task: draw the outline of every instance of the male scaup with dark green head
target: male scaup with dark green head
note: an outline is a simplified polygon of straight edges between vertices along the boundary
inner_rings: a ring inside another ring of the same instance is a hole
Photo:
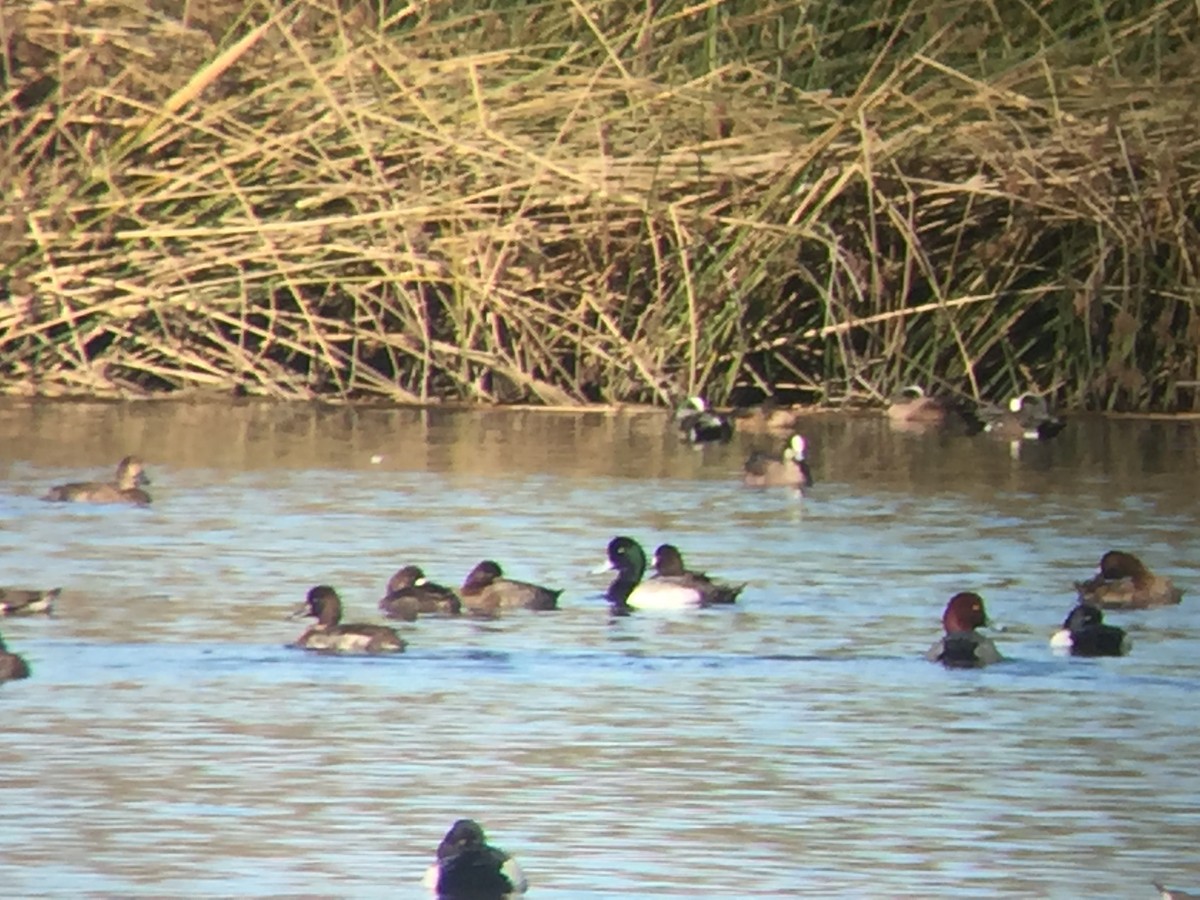
[[[1076,656],[1094,657],[1099,656],[1120,656],[1128,653],[1131,645],[1127,633],[1121,628],[1104,624],[1102,610],[1089,604],[1081,603],[1072,609],[1064,621],[1062,628],[1051,637],[1050,644],[1053,649],[1066,652]]]
[[[315,617],[317,622],[302,634],[291,646],[304,649],[331,652],[368,653],[372,654],[402,652],[406,645],[395,630],[386,626],[367,624],[341,624],[342,607],[340,598],[335,589],[327,585],[317,585],[308,592],[305,603],[292,614],[292,618],[307,616]]]
[[[388,582],[387,593],[379,602],[380,609],[387,617],[413,622],[419,615],[434,615],[455,616],[461,613],[461,601],[456,592],[451,589],[429,581],[420,567],[415,565],[407,565],[398,570]]]
[[[704,398],[697,396],[688,398],[676,411],[675,420],[683,438],[689,442],[695,444],[718,442],[726,443],[732,438],[733,426],[729,418],[712,410]]]
[[[1066,421],[1060,417],[1051,414],[1045,400],[1036,394],[1024,393],[1010,400],[1006,409],[992,408],[981,410],[980,415],[984,423],[984,431],[992,436],[1008,441],[1037,440],[1049,440],[1065,429]]]
[[[734,585],[725,583],[715,582],[704,573],[689,570],[685,567],[682,556],[677,547],[671,544],[663,544],[655,549],[653,561],[656,578],[671,578],[684,583],[694,584],[701,592],[704,605],[734,604],[739,593],[745,588],[746,584]]]
[[[472,819],[462,819],[455,822],[439,844],[436,854],[436,860],[425,873],[423,884],[440,900],[500,900],[525,893],[528,889],[528,883],[517,861],[499,848],[488,844],[482,827]]]
[[[459,593],[464,606],[473,614],[487,616],[495,615],[502,610],[524,609],[543,611],[556,609],[561,591],[522,581],[506,578],[500,566],[494,560],[485,560],[477,564],[464,581]]]
[[[114,482],[73,482],[52,487],[43,499],[48,501],[98,503],[126,503],[142,506],[151,504],[150,495],[140,486],[149,483],[141,460],[135,456],[127,456],[117,465]]]
[[[754,451],[745,463],[743,473],[743,484],[752,487],[785,486],[800,489],[811,486],[814,482],[806,457],[806,440],[799,434],[793,434],[781,451],[774,457],[760,451]]]
[[[938,662],[949,668],[977,668],[1001,661],[1002,657],[992,640],[978,633],[975,629],[988,625],[983,598],[975,592],[959,592],[949,600],[942,617],[944,634],[930,649],[925,656],[928,660]]]
[[[20,656],[8,650],[1,636],[0,639],[0,682],[27,678],[30,674],[30,670],[25,660]]]
[[[1076,583],[1079,600],[1093,606],[1108,609],[1138,609],[1177,604],[1181,602],[1182,590],[1176,587],[1169,578],[1153,574],[1134,554],[1125,551],[1109,550],[1102,556],[1095,575],[1089,580]]]
[[[615,570],[617,574],[606,591],[606,597],[614,614],[624,615],[633,610],[677,610],[697,608],[707,605],[704,591],[694,578],[669,576],[643,579],[647,563],[643,547],[635,540],[626,536],[617,536],[610,541],[606,549],[607,563],[594,571],[598,573]]]
[[[56,588],[45,590],[22,588],[0,588],[0,616],[10,616],[40,614],[49,614],[53,612],[53,606],[61,592],[61,588]]]

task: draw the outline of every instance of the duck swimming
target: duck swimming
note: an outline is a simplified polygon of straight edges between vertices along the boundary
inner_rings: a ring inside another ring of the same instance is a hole
[[[402,652],[406,645],[394,629],[386,626],[369,624],[341,624],[342,607],[340,598],[335,589],[327,585],[317,585],[308,592],[305,603],[292,614],[292,618],[307,616],[315,617],[318,621],[302,634],[291,646],[310,650],[340,652],[356,652],[372,654]]]
[[[420,567],[415,565],[407,565],[398,570],[388,582],[387,593],[379,602],[379,607],[386,617],[414,622],[419,614],[455,616],[461,612],[461,600],[454,590],[429,581]]]
[[[141,460],[135,456],[128,456],[121,460],[116,469],[114,482],[75,482],[52,487],[43,499],[56,502],[117,503],[128,503],[141,506],[149,505],[151,501],[150,495],[140,486],[149,483]]]
[[[732,417],[738,431],[748,433],[791,433],[797,428],[802,416],[802,410],[782,404],[773,397],[768,397],[756,406],[734,408]]]
[[[43,613],[48,614],[52,613],[54,604],[61,593],[61,588],[45,590],[18,588],[0,588],[0,616],[30,615]]]
[[[1065,429],[1065,419],[1050,414],[1045,399],[1032,393],[1025,393],[1011,399],[1005,409],[991,408],[979,411],[984,424],[984,431],[992,436],[1009,441],[1034,440],[1049,440]]]
[[[1153,574],[1134,554],[1123,551],[1109,550],[1101,557],[1096,574],[1089,580],[1075,584],[1080,602],[1107,609],[1138,609],[1177,604],[1181,602],[1182,592],[1169,578]]]
[[[524,609],[543,611],[556,609],[561,590],[555,590],[531,583],[505,578],[502,569],[494,560],[483,560],[469,573],[459,592],[463,604],[472,614],[489,616],[505,609]]]
[[[691,576],[662,576],[643,580],[646,567],[646,556],[640,543],[626,536],[616,536],[607,544],[607,563],[598,569],[596,573],[615,570],[618,574],[607,589],[606,597],[614,613],[622,615],[634,610],[676,610],[698,608],[707,605],[703,585]]]
[[[984,430],[984,422],[977,416],[973,405],[962,399],[940,395],[928,395],[920,385],[910,385],[900,389],[892,399],[886,411],[889,422],[898,429],[923,430],[957,424],[962,426],[969,435]]]
[[[1089,657],[1106,656],[1120,656],[1128,653],[1130,646],[1128,635],[1123,629],[1103,623],[1103,614],[1099,608],[1085,603],[1081,603],[1072,609],[1064,621],[1062,628],[1051,637],[1050,643],[1052,648],[1068,652],[1072,655]]]
[[[732,585],[712,581],[705,573],[690,571],[685,568],[680,550],[672,544],[662,544],[655,550],[653,561],[656,578],[671,578],[694,585],[702,593],[702,605],[732,604],[746,585]]]
[[[950,598],[942,617],[944,634],[930,649],[925,656],[928,660],[938,662],[949,668],[975,668],[1001,661],[1002,657],[991,639],[977,633],[976,628],[986,626],[988,622],[982,597],[975,592],[960,592]]]
[[[2,637],[0,637],[0,682],[27,678],[31,674],[27,663],[21,656],[8,651]]]
[[[694,444],[717,442],[729,442],[733,433],[733,426],[729,418],[713,411],[702,397],[695,396],[690,398],[676,410],[675,421],[684,439]]]
[[[805,454],[806,444],[804,437],[799,434],[794,434],[775,458],[760,451],[753,452],[745,463],[743,473],[743,483],[750,487],[784,486],[802,488],[811,486],[814,482]]]
[[[482,827],[472,819],[461,819],[454,823],[437,848],[436,861],[425,873],[423,884],[440,900],[498,900],[527,892],[528,883],[516,860],[499,848],[488,844]]]

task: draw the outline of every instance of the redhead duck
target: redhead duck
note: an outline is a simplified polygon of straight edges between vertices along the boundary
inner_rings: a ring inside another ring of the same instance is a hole
[[[1181,603],[1182,593],[1168,578],[1152,574],[1134,554],[1111,549],[1102,556],[1095,577],[1075,584],[1080,601],[1096,607],[1111,609],[1139,609]]]
[[[525,893],[528,888],[527,881],[516,860],[500,849],[488,844],[482,827],[474,820],[462,819],[454,823],[437,848],[436,860],[425,873],[423,884],[440,900],[497,900]]]
[[[1158,881],[1151,882],[1155,888],[1160,894],[1161,900],[1200,900],[1200,893],[1188,892],[1180,890],[1168,888]]]
[[[469,573],[460,590],[460,596],[463,604],[473,615],[494,615],[501,609],[527,609],[539,611],[553,610],[557,608],[558,598],[562,592],[526,582],[504,578],[502,568],[493,560],[483,560]]]
[[[646,567],[646,557],[643,549],[637,541],[625,536],[613,537],[607,546],[607,563],[594,571],[597,573],[616,570],[617,575],[607,590],[606,597],[614,613],[624,615],[633,610],[677,610],[706,606],[705,593],[701,584],[691,576],[663,576],[643,580]]]
[[[689,397],[675,412],[675,421],[684,439],[693,444],[717,442],[727,443],[733,435],[733,427],[729,418],[713,411],[702,397]]]
[[[738,595],[746,585],[731,585],[712,581],[705,573],[690,571],[684,566],[682,556],[678,548],[670,544],[662,544],[655,550],[653,561],[656,578],[672,578],[689,582],[695,585],[702,593],[703,605],[724,604],[734,603]]]
[[[985,432],[1000,439],[1011,441],[1032,440],[1049,440],[1065,429],[1065,422],[1062,418],[1051,414],[1044,399],[1034,394],[1026,393],[1010,399],[1006,409],[991,408],[981,412]]]
[[[14,588],[0,588],[0,615],[25,615],[45,613],[52,613],[54,604],[57,600],[61,592],[61,588],[45,590]]]
[[[340,624],[342,610],[340,597],[330,585],[318,585],[308,591],[305,603],[292,614],[292,619],[307,616],[315,617],[318,621],[301,635],[291,646],[318,651],[380,653],[402,652],[406,645],[394,629],[386,626],[367,624]]]
[[[29,677],[30,673],[29,667],[23,658],[16,654],[9,652],[2,638],[0,638],[0,682],[21,679]]]
[[[806,446],[805,439],[799,434],[793,434],[778,456],[772,457],[760,451],[755,451],[745,462],[743,474],[743,483],[750,487],[783,486],[802,488],[811,486],[814,482],[805,454]]]
[[[140,487],[150,482],[145,473],[142,462],[137,456],[127,456],[117,465],[114,482],[80,482],[63,484],[51,488],[43,499],[47,501],[101,503],[129,503],[141,506],[151,504],[150,495]]]
[[[379,602],[379,607],[386,617],[414,621],[419,614],[457,616],[461,610],[461,601],[456,593],[451,589],[429,581],[421,568],[415,565],[407,565],[398,570],[388,582],[387,593]]]
[[[791,433],[797,428],[802,414],[801,410],[782,405],[771,396],[757,406],[736,408],[733,412],[733,418],[739,431],[751,433]]]
[[[899,390],[893,397],[886,411],[889,422],[898,429],[922,430],[947,426],[954,424],[963,426],[969,435],[983,430],[984,424],[976,415],[973,405],[962,399],[939,395],[928,395],[920,385],[909,385]]]
[[[983,599],[975,592],[959,592],[950,599],[944,611],[942,619],[945,634],[927,651],[926,658],[952,668],[969,668],[980,667],[1000,661],[1002,658],[992,640],[978,633],[975,629],[988,624]]]
[[[1103,614],[1099,608],[1085,603],[1080,603],[1070,611],[1061,629],[1052,636],[1050,643],[1052,648],[1068,652],[1072,655],[1091,657],[1124,655],[1129,651],[1130,643],[1128,636],[1123,629],[1103,623]]]

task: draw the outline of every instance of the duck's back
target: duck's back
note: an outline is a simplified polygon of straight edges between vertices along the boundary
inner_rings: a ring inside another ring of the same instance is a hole
[[[1115,626],[1101,624],[1090,626],[1071,632],[1070,651],[1072,655],[1093,657],[1100,656],[1120,656],[1128,652],[1129,643],[1126,631]]]
[[[1139,609],[1181,603],[1182,593],[1167,577],[1152,575],[1139,583],[1132,578],[1106,579],[1098,577],[1076,585],[1080,600],[1094,606],[1110,609]]]
[[[50,489],[44,499],[49,501],[62,502],[106,503],[130,503],[136,505],[148,505],[151,501],[149,494],[140,488],[130,488],[122,489],[111,483],[97,482],[75,482],[56,486]]]
[[[972,631],[946,633],[927,653],[927,658],[940,663],[949,668],[976,668],[1000,661],[1001,657],[994,643],[990,639]]]
[[[307,631],[295,642],[296,646],[312,650],[343,652],[377,653],[384,652],[399,652],[405,649],[406,644],[393,629],[386,626],[365,624],[340,624],[332,626],[314,626]]]

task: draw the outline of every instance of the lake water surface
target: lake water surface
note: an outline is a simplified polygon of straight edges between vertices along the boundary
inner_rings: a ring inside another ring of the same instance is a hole
[[[747,451],[778,439],[739,434],[732,444],[696,450],[677,442],[665,413],[450,412],[245,404],[2,404],[0,412],[0,585],[65,588],[55,617],[0,620],[4,638],[34,669],[30,680],[0,686],[0,894],[7,896],[205,896],[424,897],[418,880],[451,821],[470,815],[523,863],[535,898],[970,897],[1152,898],[1151,878],[1200,890],[1199,599],[1195,591],[1199,430],[1194,423],[1076,419],[1056,441],[1020,449],[986,439],[893,433],[880,418],[818,415],[803,424],[818,485],[808,495],[743,489],[736,478]],[[418,562],[433,580],[456,585],[479,559],[496,558],[510,575],[565,589],[560,612],[399,624],[410,651],[389,659],[324,657],[286,648],[305,623],[284,619],[314,583],[335,584],[353,621],[380,621],[375,604],[396,567]],[[1180,607],[1107,616],[1133,633],[1133,654],[1122,659],[1076,660],[1052,655],[1047,640],[1073,603],[1072,588],[1111,546],[1130,549],[1186,590]],[[679,545],[690,564],[747,586],[737,608],[611,619],[602,597],[607,578],[590,575],[614,534]],[[966,588],[985,596],[1006,662],[983,671],[947,671],[924,660],[948,596]],[[145,457],[156,502],[147,509],[48,504],[38,498],[55,482],[103,477],[129,452]]]

